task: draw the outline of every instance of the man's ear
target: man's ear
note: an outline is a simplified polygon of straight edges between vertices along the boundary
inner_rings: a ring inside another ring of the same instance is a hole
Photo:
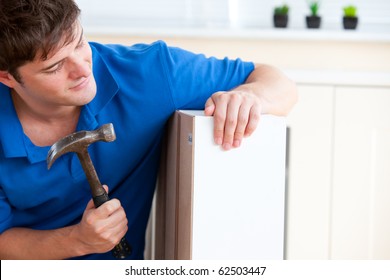
[[[14,88],[16,81],[10,73],[6,71],[0,71],[0,82],[9,87],[10,88]]]

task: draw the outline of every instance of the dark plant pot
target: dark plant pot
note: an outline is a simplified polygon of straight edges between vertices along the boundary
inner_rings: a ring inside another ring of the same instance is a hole
[[[356,29],[357,27],[358,22],[358,18],[356,17],[343,17],[343,25],[344,29]]]
[[[308,28],[319,28],[321,23],[321,17],[317,16],[306,16],[306,24]]]
[[[285,28],[287,27],[288,19],[288,15],[274,15],[273,19],[274,25],[274,27],[281,28]]]

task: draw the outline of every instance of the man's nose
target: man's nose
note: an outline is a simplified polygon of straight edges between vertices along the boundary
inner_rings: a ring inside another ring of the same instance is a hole
[[[85,77],[89,76],[91,72],[91,63],[88,61],[81,58],[82,57],[73,56],[68,60],[68,64],[70,68],[69,76],[74,79],[76,78]]]

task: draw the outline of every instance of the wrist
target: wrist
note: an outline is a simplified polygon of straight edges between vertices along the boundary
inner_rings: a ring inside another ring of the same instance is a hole
[[[85,244],[80,237],[81,235],[80,231],[79,226],[78,224],[70,226],[58,230],[60,236],[58,242],[60,242],[61,243],[60,248],[63,248],[64,252],[68,257],[66,258],[77,257],[82,256],[87,254],[90,253],[87,249],[85,245]]]

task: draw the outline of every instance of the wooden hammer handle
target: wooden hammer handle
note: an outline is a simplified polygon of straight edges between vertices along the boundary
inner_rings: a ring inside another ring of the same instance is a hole
[[[124,259],[131,254],[132,250],[131,246],[124,237],[123,237],[117,245],[111,251],[114,257],[118,259]],[[96,196],[93,197],[95,208],[97,208],[109,200],[109,196],[105,191],[102,195]]]
[[[97,208],[106,202],[110,199],[107,193],[101,184],[88,152],[86,148],[85,149],[77,153],[82,166],[84,170],[88,181],[90,185],[92,196],[94,202],[95,208]],[[123,259],[130,255],[132,251],[131,245],[127,241],[124,236],[119,243],[112,249],[112,253],[115,258]]]

